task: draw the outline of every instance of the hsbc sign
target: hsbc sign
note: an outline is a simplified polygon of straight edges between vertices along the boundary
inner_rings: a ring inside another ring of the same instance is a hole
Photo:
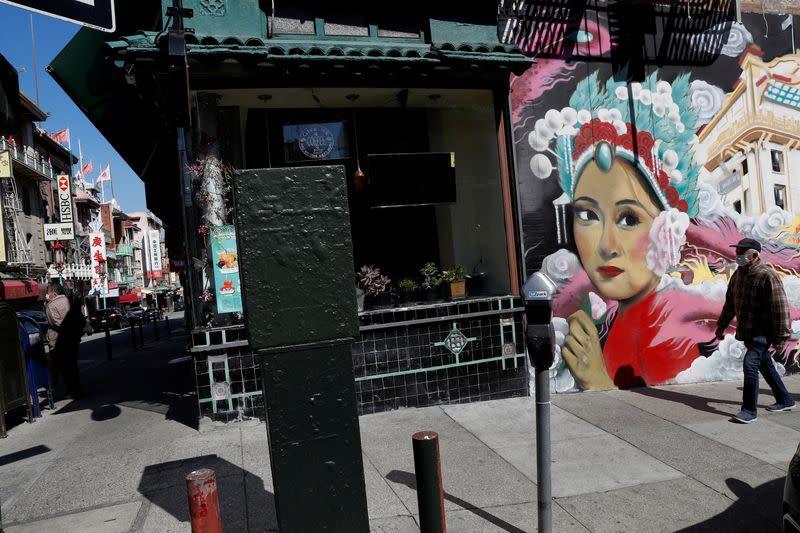
[[[70,180],[68,175],[59,175],[57,178],[57,183],[58,209],[60,216],[60,221],[63,223],[73,223],[73,206],[72,201]]]

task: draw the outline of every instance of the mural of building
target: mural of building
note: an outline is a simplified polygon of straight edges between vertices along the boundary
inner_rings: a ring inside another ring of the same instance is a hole
[[[800,188],[797,177],[800,173],[800,77],[800,55],[791,54],[778,57],[768,62],[762,61],[763,52],[752,46],[746,50],[741,59],[742,72],[733,91],[726,96],[720,110],[713,119],[699,134],[698,154],[705,162],[705,168],[712,173],[710,181],[715,185],[725,207],[746,215],[762,214],[774,208],[800,215]]]

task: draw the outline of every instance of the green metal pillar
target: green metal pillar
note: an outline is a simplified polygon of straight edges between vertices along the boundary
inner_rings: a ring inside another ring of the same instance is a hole
[[[249,170],[237,173],[234,182],[239,259],[246,323],[252,348],[261,358],[268,426],[268,433],[278,524],[282,533],[315,531],[359,533],[369,531],[360,437],[350,347],[358,332],[353,269],[353,258],[344,166]]]

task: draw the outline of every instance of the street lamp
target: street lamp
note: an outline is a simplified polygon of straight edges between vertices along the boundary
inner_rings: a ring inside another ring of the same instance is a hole
[[[52,247],[54,268],[58,271],[59,277],[59,281],[60,285],[63,285],[62,272],[65,266],[65,248],[59,241],[55,241],[55,243]]]

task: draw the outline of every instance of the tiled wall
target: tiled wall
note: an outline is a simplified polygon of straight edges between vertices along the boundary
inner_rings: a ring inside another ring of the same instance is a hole
[[[213,420],[230,421],[236,419],[240,416],[265,418],[263,397],[260,393],[262,383],[258,359],[246,348],[229,348],[193,354],[198,398],[201,417],[207,417]],[[227,399],[213,399],[211,382],[218,384],[226,383],[218,392],[230,391],[230,404]],[[215,362],[211,365],[213,377],[209,375],[208,357],[217,357],[211,361],[219,360],[221,355],[227,360],[228,374],[226,378],[224,361]],[[216,414],[212,407],[216,403]]]
[[[362,332],[352,350],[359,415],[406,407],[419,407],[528,395],[528,375],[525,364],[522,313],[518,311],[496,312],[520,307],[519,301],[489,299],[456,304],[441,304],[405,310],[390,310],[378,313],[361,314]],[[462,335],[463,351],[457,354],[445,345],[448,336],[455,333],[453,327]],[[405,323],[398,327],[389,324]]]
[[[528,394],[528,373],[526,367],[521,302],[512,298],[490,298],[446,304],[442,303],[411,308],[361,313],[360,318],[362,331],[352,348],[354,375],[359,414],[366,414],[407,407],[419,407],[523,396]],[[265,418],[265,410],[259,361],[245,345],[194,353],[195,376],[201,416],[224,421],[236,420],[240,415]],[[225,384],[219,392],[229,392],[230,398],[213,400],[212,382]],[[213,362],[210,376],[208,361],[210,355]],[[447,344],[448,335],[457,342]],[[228,366],[228,377],[225,373],[225,360]]]

